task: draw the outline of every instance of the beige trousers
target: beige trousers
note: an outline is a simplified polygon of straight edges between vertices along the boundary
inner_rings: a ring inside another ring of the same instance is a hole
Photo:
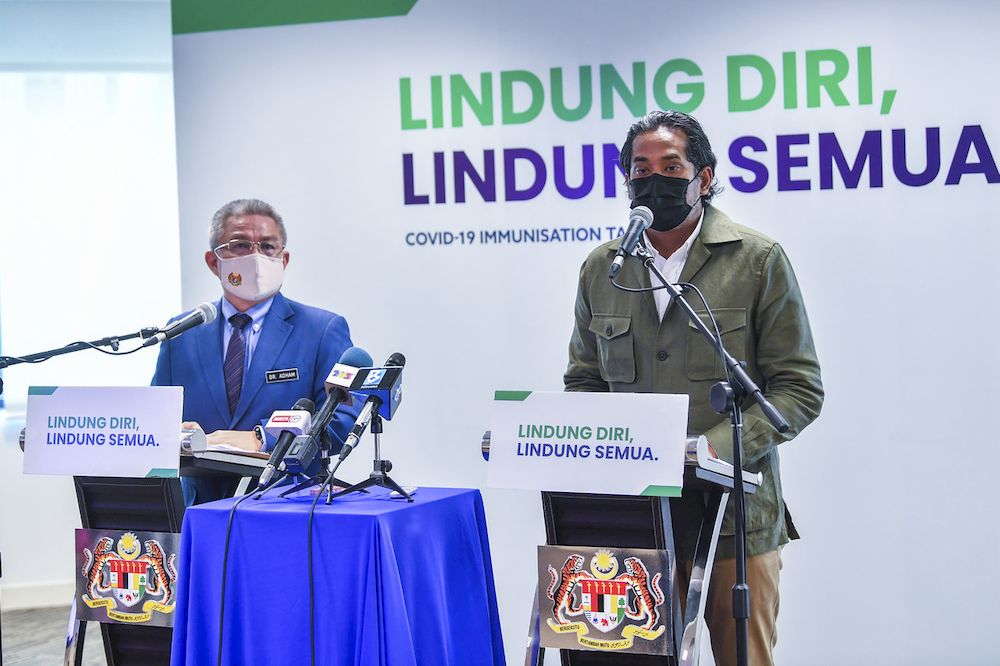
[[[751,614],[748,624],[748,666],[773,666],[773,649],[777,641],[776,624],[779,608],[779,574],[781,567],[780,549],[747,558],[747,580],[750,590],[750,604]],[[710,632],[713,652],[717,666],[730,666],[736,664],[736,637],[735,624],[732,614],[732,590],[736,576],[735,559],[716,560],[713,568],[705,615],[705,619]]]

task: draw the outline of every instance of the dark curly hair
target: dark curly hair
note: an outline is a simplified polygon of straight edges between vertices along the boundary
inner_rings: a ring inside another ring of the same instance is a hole
[[[693,116],[674,110],[654,110],[634,122],[629,129],[623,146],[620,152],[620,163],[625,174],[629,174],[635,137],[640,134],[656,130],[660,127],[679,128],[687,134],[686,156],[695,167],[698,173],[707,166],[712,168],[713,179],[708,192],[702,196],[703,203],[708,204],[722,190],[714,176],[717,163],[717,159],[702,126]]]

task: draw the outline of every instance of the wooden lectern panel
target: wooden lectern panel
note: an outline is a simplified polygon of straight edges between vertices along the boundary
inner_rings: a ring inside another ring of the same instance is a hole
[[[673,537],[665,532],[661,498],[573,493],[541,492],[547,545],[601,546],[613,544],[622,548],[674,549]],[[675,663],[672,657],[613,653],[578,650],[560,650],[561,664],[565,666],[665,666]]]

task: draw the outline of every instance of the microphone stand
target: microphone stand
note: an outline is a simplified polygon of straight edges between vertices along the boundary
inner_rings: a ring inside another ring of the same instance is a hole
[[[750,603],[749,588],[746,578],[746,527],[742,456],[743,404],[747,396],[751,397],[761,408],[766,417],[779,432],[787,432],[789,424],[780,412],[767,400],[759,386],[750,377],[741,363],[734,358],[725,348],[720,334],[718,338],[706,325],[683,296],[680,288],[668,282],[654,264],[654,259],[641,244],[634,253],[656,277],[672,298],[684,311],[694,326],[714,347],[728,370],[728,377],[735,382],[723,381],[714,384],[710,390],[710,404],[719,413],[729,413],[731,422],[734,475],[734,507],[736,554],[736,581],[733,587],[733,615],[736,627],[736,653],[738,666],[748,666],[748,622],[750,615]]]
[[[377,410],[373,414],[369,428],[374,437],[374,446],[375,456],[373,464],[373,471],[367,479],[328,497],[327,501],[328,505],[332,499],[355,491],[366,492],[366,488],[376,485],[389,488],[395,491],[409,502],[413,502],[413,497],[394,481],[388,474],[392,467],[391,461],[380,458],[380,436],[383,431],[383,421]]]
[[[116,336],[112,336],[89,342],[76,342],[54,349],[18,357],[0,356],[0,370],[10,366],[26,363],[38,363],[54,357],[97,347],[110,347],[113,351],[117,352],[122,341],[138,338],[146,339],[154,336],[161,329],[154,327],[150,328],[143,328],[139,332]],[[3,381],[0,377],[0,394],[3,394]]]
[[[255,500],[259,500],[269,491],[278,486],[291,476],[295,476],[283,471],[279,476],[273,478],[266,484],[262,486],[258,486],[255,490],[251,491],[256,493],[254,497]]]
[[[347,487],[349,483],[331,475],[329,462],[331,457],[330,454],[333,444],[331,436],[325,426],[319,435],[320,441],[320,456],[319,460],[320,470],[314,475],[307,478],[298,484],[281,493],[279,496],[284,497],[290,494],[315,485],[323,485],[327,483],[332,488],[334,484],[343,487]]]

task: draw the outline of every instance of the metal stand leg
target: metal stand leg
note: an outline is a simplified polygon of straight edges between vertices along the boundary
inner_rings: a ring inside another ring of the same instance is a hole
[[[661,505],[660,510],[664,537],[666,541],[666,547],[671,553],[670,571],[668,577],[671,593],[670,605],[672,622],[673,646],[673,653],[676,657],[680,652],[680,640],[682,633],[682,608],[680,598],[679,574],[678,569],[680,565],[672,523],[672,517],[669,498],[662,497],[660,501]]]
[[[84,643],[86,632],[87,622],[76,620],[77,604],[77,598],[74,593],[70,608],[69,621],[67,631],[64,661],[64,666],[82,666]]]
[[[251,477],[246,476],[241,478],[235,492],[235,496],[240,496],[245,495],[249,487],[251,481]]]
[[[409,502],[414,502],[411,494],[407,492],[387,474],[392,468],[391,461],[380,458],[380,436],[383,430],[382,420],[377,412],[373,415],[370,425],[370,431],[373,435],[374,441],[375,458],[373,462],[373,470],[368,479],[364,480],[328,497],[327,503],[329,504],[331,499],[358,491],[366,492],[365,489],[372,486],[381,486],[395,491]]]
[[[704,616],[718,539],[729,496],[728,492],[706,493],[706,506],[695,549],[688,589],[684,622],[684,628],[679,641],[678,662],[681,666],[695,666],[699,664],[702,635],[705,625]]]
[[[528,640],[524,665],[527,666],[537,666],[544,663],[544,648],[540,648],[540,615],[538,601],[538,585],[536,582],[528,631]]]

